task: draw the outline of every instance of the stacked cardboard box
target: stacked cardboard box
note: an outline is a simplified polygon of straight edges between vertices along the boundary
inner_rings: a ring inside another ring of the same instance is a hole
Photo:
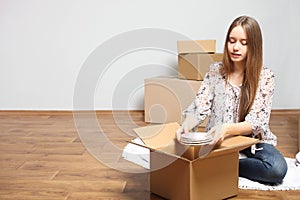
[[[177,77],[155,77],[153,78],[145,79],[145,98],[144,102],[145,110],[145,122],[158,123],[176,122],[181,123],[182,119],[182,111],[192,102],[195,97],[198,90],[201,85],[202,81],[197,81],[180,79]]]
[[[216,49],[216,40],[198,40],[196,41],[178,41],[177,45],[178,49],[178,77],[191,80],[199,80],[199,81],[203,80],[205,75],[208,70],[209,66],[214,62],[221,61],[223,57],[223,53],[215,53]]]
[[[194,41],[177,41],[178,55],[178,77],[156,77],[145,79],[145,98],[144,102],[145,118],[145,122],[156,123],[160,123],[175,122],[182,123],[182,119],[181,112],[189,106],[195,98],[198,91],[202,83],[205,74],[208,70],[209,66],[214,62],[222,60],[223,55],[219,53],[215,53],[216,49],[216,40],[198,40]],[[206,120],[199,126],[203,128],[206,126],[208,120]]]

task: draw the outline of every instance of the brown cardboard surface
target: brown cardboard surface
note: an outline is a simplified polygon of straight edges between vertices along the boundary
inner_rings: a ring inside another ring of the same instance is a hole
[[[173,122],[164,124],[156,125],[151,125],[134,129],[136,133],[141,139],[145,144],[145,145],[151,149],[156,150],[164,151],[168,154],[177,156],[181,156],[190,160],[190,161],[202,159],[203,158],[198,158],[197,154],[201,148],[201,146],[196,147],[183,145],[177,142],[176,136],[176,132],[180,126],[177,122]],[[237,152],[241,150],[254,144],[259,142],[259,140],[253,138],[242,136],[235,136],[226,139],[210,153],[207,157],[219,156],[226,153]],[[182,147],[184,147],[186,151],[184,155],[182,155]],[[180,151],[176,150],[180,148]]]
[[[145,122],[158,123],[178,122],[180,125],[182,121],[182,111],[188,107],[195,98],[196,94],[200,87],[202,82],[200,81],[186,80],[180,79],[177,77],[154,77],[152,78],[145,79],[145,87],[144,104],[145,118]],[[200,125],[205,127],[207,122],[206,121]]]
[[[137,134],[147,146],[152,148],[154,149],[158,149],[167,146],[171,143],[172,143],[175,138],[175,134],[176,130],[181,126],[178,123],[174,122],[172,123],[157,125],[152,125],[144,127],[134,129],[134,130]]]
[[[220,145],[216,145],[214,149],[207,157],[219,156],[224,154],[233,152],[237,152],[246,148],[250,146],[259,142],[259,140],[257,139],[252,138],[244,136],[233,136],[235,137],[228,138],[223,141]]]
[[[184,40],[180,41],[177,41],[177,46],[178,54],[187,53],[214,53],[216,50],[216,40]]]
[[[162,153],[174,156],[179,159],[181,155],[184,158],[193,159],[195,156],[194,149],[195,148],[182,145],[178,142],[175,136],[175,132],[177,131],[180,126],[177,122],[173,122],[173,123],[154,125],[152,125],[144,127],[133,129],[148,148],[154,151],[158,151]]]
[[[190,162],[180,159],[172,160],[168,155],[157,152],[151,152],[150,157],[150,161],[151,169],[158,169],[150,172],[150,191],[168,199],[180,200],[184,199],[197,200],[205,199],[216,200],[227,198],[238,194],[238,153],[236,152],[229,153],[221,156],[210,157],[196,162]],[[162,163],[160,162],[169,163],[164,167],[156,165]]]
[[[168,123],[160,127],[158,126],[154,128],[150,126],[134,129],[136,132],[151,150],[150,153],[150,191],[168,199],[185,199],[196,200],[207,199],[214,200],[227,198],[238,194],[238,151],[251,145],[258,142],[257,139],[240,136],[228,138],[225,140],[214,150],[207,156],[203,158],[192,158],[188,159],[177,154],[176,149],[178,147],[178,143],[174,143],[175,134],[175,133],[179,126],[177,123]],[[163,147],[167,146],[175,151],[166,152],[164,148],[155,149],[154,146]],[[151,143],[151,138],[157,142]],[[151,135],[151,137],[147,137],[147,133]],[[192,147],[187,149],[193,151]],[[155,131],[155,135],[150,131]],[[155,144],[159,141],[159,145]]]
[[[220,148],[230,148],[234,147],[236,149],[241,150],[248,146],[249,146],[255,143],[259,142],[260,141],[249,137],[241,136],[234,136],[229,138],[228,138],[223,141],[220,145]]]
[[[232,152],[219,156],[209,157],[203,160],[192,163],[191,170],[191,199],[214,199],[218,200],[230,197],[238,194],[238,152]]]
[[[177,199],[180,200],[190,199],[190,183],[191,185],[190,176],[190,164],[187,160],[177,159],[172,161],[168,155],[165,155],[158,152],[150,152],[150,169],[158,169],[156,170],[151,170],[150,177],[150,191],[165,198],[175,200]],[[169,164],[162,168],[159,164],[162,162],[166,162]]]
[[[205,75],[208,71],[209,67],[213,62],[217,62],[222,61],[223,55],[222,53],[209,54],[201,53],[190,53],[188,54],[179,54],[178,57],[178,77],[181,78],[192,80],[203,80]]]

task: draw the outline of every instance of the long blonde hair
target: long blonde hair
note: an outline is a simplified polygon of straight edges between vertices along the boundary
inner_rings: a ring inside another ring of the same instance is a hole
[[[246,33],[247,37],[247,46],[248,50],[246,59],[245,66],[243,81],[241,91],[241,95],[239,109],[239,120],[240,122],[245,120],[245,116],[248,114],[255,99],[256,92],[258,87],[258,83],[262,67],[262,59],[263,55],[262,42],[262,36],[260,26],[256,20],[248,16],[240,16],[233,21],[228,30],[226,37],[224,48],[223,67],[221,71],[226,77],[228,80],[228,75],[233,72],[233,63],[228,52],[228,48],[229,36],[233,28],[237,26],[241,26]]]

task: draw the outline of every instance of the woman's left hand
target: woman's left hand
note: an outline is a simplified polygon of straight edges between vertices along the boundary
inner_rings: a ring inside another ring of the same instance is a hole
[[[230,124],[226,123],[222,125],[221,128],[220,132],[219,135],[220,133],[217,143],[218,144],[222,143],[225,138],[229,136],[228,131],[228,127],[229,129]]]

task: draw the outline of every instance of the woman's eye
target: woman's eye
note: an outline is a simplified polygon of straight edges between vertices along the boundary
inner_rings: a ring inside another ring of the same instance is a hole
[[[247,40],[246,42],[245,40],[240,43],[245,46],[246,44],[247,46]]]

